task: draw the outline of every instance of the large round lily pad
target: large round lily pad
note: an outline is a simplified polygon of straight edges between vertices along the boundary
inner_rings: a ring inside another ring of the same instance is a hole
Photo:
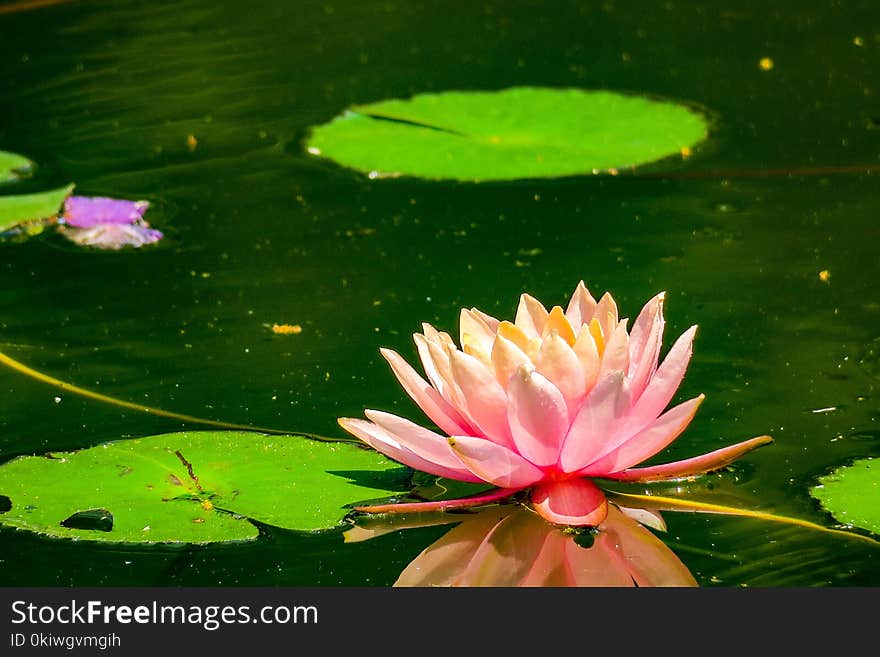
[[[316,441],[299,436],[273,436],[243,432],[184,432],[109,443],[77,452],[21,457],[0,466],[0,495],[11,499],[11,508],[0,516],[0,523],[52,536],[107,541],[140,542],[206,542],[256,539],[259,530],[249,519],[284,528],[298,530],[318,530],[333,527],[347,514],[349,503],[385,497],[409,489],[409,472],[376,452],[349,443]]]
[[[27,158],[21,155],[14,153],[0,150],[0,184],[10,182],[16,181],[29,174],[33,167],[33,163]]]
[[[707,136],[707,121],[701,114],[679,103],[607,91],[560,88],[515,87],[497,91],[452,91],[354,106],[329,122],[313,129],[305,142],[308,152],[376,177],[406,175],[434,179],[474,181],[554,177],[617,171],[658,160],[691,148]]]
[[[811,489],[811,495],[840,522],[858,527],[880,534],[880,459],[867,458],[855,461],[852,465],[842,467],[825,476],[819,478],[819,485]]]
[[[18,195],[0,196],[0,232],[27,222],[43,220],[58,215],[65,200],[73,190],[74,186],[70,185],[65,187],[38,193]]]

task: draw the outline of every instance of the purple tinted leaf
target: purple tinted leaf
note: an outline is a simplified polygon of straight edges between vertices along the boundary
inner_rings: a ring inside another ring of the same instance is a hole
[[[148,201],[132,201],[101,197],[70,196],[65,200],[64,209],[64,219],[67,224],[76,228],[89,228],[102,224],[133,224],[141,220],[149,205]]]

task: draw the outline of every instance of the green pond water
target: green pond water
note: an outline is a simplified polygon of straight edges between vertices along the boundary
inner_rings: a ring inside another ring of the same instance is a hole
[[[116,398],[216,420],[344,437],[335,419],[376,407],[423,421],[377,352],[384,345],[415,361],[411,336],[424,320],[454,334],[462,305],[511,318],[523,290],[551,305],[565,303],[580,278],[596,293],[610,291],[630,318],[657,292],[666,289],[666,345],[693,323],[700,326],[691,367],[675,399],[707,396],[691,426],[659,459],[686,458],[765,433],[776,439],[724,472],[655,491],[795,517],[828,527],[840,526],[808,493],[819,477],[858,458],[880,456],[878,238],[880,12],[875,2],[780,2],[746,8],[737,3],[425,2],[238,2],[83,0],[0,15],[0,149],[27,154],[39,167],[18,189],[29,193],[76,182],[78,193],[150,200],[149,221],[168,236],[159,245],[116,253],[76,248],[55,234],[0,246],[0,350],[42,372]],[[328,121],[350,105],[451,89],[491,90],[524,85],[616,90],[682,100],[711,116],[710,138],[687,159],[678,157],[619,175],[482,183],[370,178],[306,154],[303,143],[309,127]],[[0,527],[0,585],[202,585],[387,586],[449,526],[394,531],[364,542],[342,542],[345,526],[313,534],[262,527],[258,541],[218,545],[113,545],[48,538]],[[669,530],[658,534],[703,586],[880,586],[880,546],[840,535],[761,520],[685,513],[663,513]],[[4,368],[0,373],[0,460],[197,427],[84,399]],[[299,335],[273,335],[273,323],[300,324]]]

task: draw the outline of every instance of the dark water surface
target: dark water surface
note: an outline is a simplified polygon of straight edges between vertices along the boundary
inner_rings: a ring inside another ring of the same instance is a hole
[[[454,333],[461,305],[512,318],[519,293],[528,291],[549,305],[564,303],[580,278],[597,294],[609,289],[630,318],[658,291],[667,290],[667,344],[691,324],[700,324],[694,359],[677,399],[708,395],[696,418],[663,459],[683,458],[768,432],[776,440],[724,472],[681,487],[705,498],[837,526],[808,494],[817,477],[858,457],[880,456],[878,405],[880,302],[878,291],[880,107],[880,10],[875,2],[788,2],[747,9],[733,3],[455,2],[239,2],[86,0],[0,16],[0,149],[28,154],[40,167],[22,190],[39,190],[75,181],[78,193],[150,200],[150,222],[169,236],[158,247],[115,253],[85,251],[53,237],[0,246],[0,349],[46,373],[116,397],[202,417],[342,437],[337,416],[360,416],[364,406],[394,411],[422,421],[377,353],[381,345],[415,357],[410,336],[425,320]],[[445,89],[498,89],[515,85],[571,86],[636,92],[684,100],[706,109],[714,119],[709,141],[690,158],[647,167],[642,174],[480,184],[370,179],[305,155],[301,143],[308,127],[328,120],[352,104]],[[434,527],[396,532],[362,543],[343,543],[342,528],[311,535],[266,527],[261,540],[237,546],[120,546],[44,539],[26,532],[0,529],[0,582],[6,585],[390,585],[409,562],[449,528]],[[840,536],[757,520],[669,513],[664,539],[703,586],[880,585],[880,548]],[[0,372],[0,459],[184,429],[182,423],[100,405],[4,370]],[[275,336],[266,327],[276,322],[302,325],[299,336]],[[761,57],[773,58],[772,70],[759,68]]]

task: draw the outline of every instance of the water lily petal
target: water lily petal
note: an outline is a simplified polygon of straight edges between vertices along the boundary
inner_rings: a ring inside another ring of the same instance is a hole
[[[731,463],[750,451],[773,442],[771,436],[761,436],[722,448],[706,454],[688,459],[661,465],[627,469],[610,475],[605,478],[621,481],[641,483],[687,478],[720,469]]]
[[[606,343],[617,326],[619,322],[618,308],[611,294],[606,292],[600,299],[598,303],[593,317],[597,319],[602,329],[602,333],[605,338]]]
[[[613,434],[604,441],[603,450],[598,456],[604,456],[612,451],[653,422],[670,402],[681,382],[692,353],[692,345],[697,327],[693,326],[679,337],[637,401],[633,405],[626,417],[614,430]]]
[[[617,370],[626,373],[629,368],[629,336],[627,332],[627,320],[621,320],[616,326],[610,335],[606,335],[606,343],[604,351],[602,355],[599,378],[608,372]]]
[[[507,396],[495,377],[482,363],[473,357],[459,351],[450,350],[449,355],[452,377],[463,395],[464,409],[471,423],[481,431],[484,436],[495,442],[509,446],[513,445],[512,438],[507,418]]]
[[[490,491],[463,498],[409,503],[395,503],[376,505],[358,506],[352,507],[357,511],[374,514],[380,514],[391,513],[395,514],[410,513],[422,513],[439,512],[457,509],[462,509],[488,505],[509,498],[522,490],[521,488],[505,489],[497,488]]]
[[[488,362],[488,356],[491,352],[495,336],[495,331],[491,329],[481,317],[466,309],[462,309],[460,313],[460,342],[463,350],[467,352],[471,348],[474,352],[487,355],[486,362]]]
[[[697,397],[682,403],[667,411],[654,422],[611,452],[584,467],[578,474],[586,476],[604,476],[633,466],[644,461],[662,450],[678,437],[691,421],[704,398],[702,394]]]
[[[629,398],[624,374],[620,372],[611,372],[604,376],[595,386],[589,394],[572,422],[560,453],[559,464],[564,472],[577,472],[607,452],[606,444],[614,435],[616,426],[625,418],[629,408]]]
[[[630,383],[630,388],[633,402],[638,400],[650,379],[656,371],[659,359],[665,322],[663,315],[663,305],[666,294],[661,292],[645,305],[637,318],[630,335],[630,355],[628,376]]]
[[[602,523],[608,512],[608,502],[603,492],[590,479],[573,478],[565,480],[540,484],[533,489],[530,497],[532,505],[539,514],[547,520],[555,524],[579,526],[596,526]]]
[[[692,574],[673,551],[651,532],[614,507],[610,505],[607,519],[601,528],[598,536],[594,543],[593,549],[605,549],[614,553],[630,575],[636,585],[642,587],[693,587],[698,585]]]
[[[454,407],[450,404],[413,369],[400,355],[392,350],[383,348],[379,351],[390,365],[394,374],[406,392],[426,415],[439,427],[449,435],[470,433],[470,427]]]
[[[426,460],[451,470],[462,470],[460,461],[451,450],[445,437],[433,432],[406,419],[385,412],[367,409],[365,413],[367,418],[392,435],[400,445]]]
[[[544,339],[536,360],[535,367],[538,372],[549,380],[560,392],[565,400],[568,411],[570,417],[574,417],[586,394],[586,377],[583,366],[578,356],[566,340],[556,333],[552,331],[549,336]]]
[[[413,338],[423,367],[428,379],[444,400],[459,411],[463,411],[463,397],[460,390],[458,390],[451,373],[448,354],[442,346],[436,341],[427,339],[423,334],[414,334]]]
[[[560,447],[569,427],[568,412],[564,398],[557,388],[543,376],[531,368],[523,366],[514,374],[508,387],[508,421],[517,452],[537,466],[547,466],[557,463]]]
[[[589,393],[596,383],[601,365],[601,361],[597,345],[588,324],[581,327],[574,345],[573,350],[580,361],[584,372],[584,388],[585,394]]]
[[[466,436],[454,436],[449,439],[449,444],[464,466],[471,472],[485,481],[501,488],[523,488],[543,479],[543,471],[518,454],[508,448],[485,439]]]
[[[478,316],[489,327],[491,331],[496,332],[500,323],[498,319],[481,311],[476,308],[470,308],[471,312]]]
[[[575,331],[577,333],[582,325],[588,324],[595,314],[597,304],[595,300],[588,290],[583,281],[580,281],[577,286],[571,298],[565,313],[568,320]]]
[[[370,446],[394,460],[412,468],[426,473],[457,480],[467,477],[466,481],[475,481],[471,478],[471,473],[464,468],[451,469],[440,466],[419,456],[397,442],[396,438],[380,427],[368,421],[354,418],[339,418],[337,421],[341,427]]]
[[[667,526],[664,519],[658,510],[624,506],[615,503],[610,509],[615,506],[626,516],[647,527],[663,532],[667,532]]]
[[[534,338],[539,338],[542,334],[549,313],[541,303],[533,297],[527,294],[522,294],[520,300],[516,314],[514,323],[529,339]]]
[[[531,360],[522,349],[499,333],[496,337],[492,348],[491,357],[496,378],[500,385],[506,390],[510,380],[520,366],[533,364]]]
[[[473,587],[480,586],[507,587],[524,585],[523,581],[535,565],[549,532],[553,529],[539,518],[527,512],[514,512],[501,519],[491,531],[487,533],[475,551],[467,566],[461,573],[456,585]]]

